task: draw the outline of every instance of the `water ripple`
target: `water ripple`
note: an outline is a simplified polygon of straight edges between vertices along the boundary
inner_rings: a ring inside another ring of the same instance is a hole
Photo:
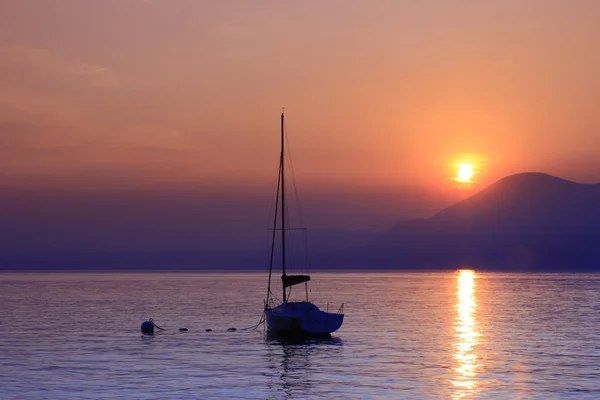
[[[599,366],[600,356],[600,275],[552,274],[489,274],[463,271],[457,273],[315,274],[311,294],[318,305],[345,303],[346,319],[343,328],[330,339],[291,343],[273,340],[260,331],[227,332],[227,328],[251,326],[260,319],[265,281],[263,274],[0,274],[0,313],[3,317],[0,347],[0,399],[68,398],[73,399],[133,398],[196,399],[216,398],[269,399],[339,398],[360,399],[385,398],[474,398],[495,399],[600,398]],[[140,336],[139,324],[150,317],[169,330],[152,336]],[[187,327],[189,332],[178,332],[179,327]]]

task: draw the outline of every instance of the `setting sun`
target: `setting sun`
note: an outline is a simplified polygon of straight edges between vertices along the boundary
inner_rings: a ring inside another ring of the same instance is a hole
[[[457,176],[457,180],[461,182],[470,182],[473,175],[474,175],[474,171],[473,166],[472,164],[460,164],[458,167]]]

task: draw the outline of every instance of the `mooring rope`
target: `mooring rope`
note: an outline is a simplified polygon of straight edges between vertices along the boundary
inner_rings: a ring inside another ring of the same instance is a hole
[[[266,316],[264,310],[263,312],[258,323],[248,327],[238,329],[241,330],[254,330],[256,329],[262,324],[266,321]],[[159,330],[163,331],[167,330],[167,329],[160,327],[153,322],[151,318],[149,322],[153,323],[154,327],[158,328]],[[180,333],[181,332],[187,332],[189,328],[179,328]],[[228,328],[227,331],[231,331],[230,332],[238,330],[237,328]],[[211,332],[214,330],[210,329],[205,329],[206,332]]]
[[[265,314],[264,311],[261,317],[259,322],[255,325],[248,327],[239,329],[242,330],[250,330],[250,329],[254,330],[258,328],[261,324],[265,322]]]

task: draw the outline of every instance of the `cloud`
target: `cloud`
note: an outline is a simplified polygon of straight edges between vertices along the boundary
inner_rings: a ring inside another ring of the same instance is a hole
[[[224,38],[231,39],[238,39],[242,38],[247,37],[249,33],[246,29],[239,25],[227,23],[222,23],[214,26],[213,30],[216,35]]]
[[[215,54],[220,58],[239,61],[244,59],[251,60],[254,53],[253,51],[256,40],[251,30],[243,26],[237,24],[225,22],[221,22],[208,27],[207,33],[214,38],[217,43],[219,44]]]
[[[73,57],[65,57],[45,49],[20,45],[0,44],[0,151],[0,169],[15,176],[63,176],[85,170],[96,170],[148,171],[146,175],[168,176],[172,174],[193,175],[198,158],[207,154],[196,138],[177,126],[150,122],[144,119],[130,118],[112,103],[124,93],[113,71],[106,67]],[[115,112],[121,119],[114,118]]]
[[[105,137],[112,137],[113,146],[132,151],[140,151],[158,152],[166,154],[170,154],[174,152],[184,152],[197,150],[197,145],[189,135],[175,128],[165,130],[136,125],[122,127],[116,135],[106,135]]]
[[[103,103],[106,96],[112,96],[119,83],[115,73],[108,68],[76,58],[63,56],[42,48],[23,45],[0,43],[0,116],[0,125],[4,139],[20,131],[19,144],[32,143],[35,135],[37,145],[48,145],[65,140],[69,142],[77,142],[83,136],[88,136],[99,129],[93,125],[99,107],[90,105]]]
[[[61,56],[45,49],[28,46],[11,44],[0,45],[0,75],[7,77],[19,75],[22,80],[27,79],[45,82],[53,82],[58,79],[62,85],[69,82],[82,87],[114,87],[118,85],[118,81],[114,72],[103,66],[87,62],[80,59]]]
[[[57,183],[76,186],[87,181],[90,175],[96,176],[90,184],[107,185],[112,181],[118,184],[137,181],[142,182],[171,182],[194,181],[205,176],[207,171],[220,171],[226,161],[209,157],[215,151],[197,139],[195,135],[176,129],[151,128],[137,125],[119,127],[114,130],[107,130],[81,125],[69,125],[50,121],[20,120],[15,119],[11,122],[3,122],[0,117],[0,188],[7,185],[40,185]]]

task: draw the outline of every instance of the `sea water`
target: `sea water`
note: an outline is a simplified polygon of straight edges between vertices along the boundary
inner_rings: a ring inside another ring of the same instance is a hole
[[[262,328],[241,330],[260,322],[266,291],[266,275],[261,273],[50,273],[0,273],[0,399],[211,399],[215,398],[248,399],[326,398],[457,399],[503,399],[600,398],[600,275],[562,274],[495,274],[466,271],[426,273],[313,273],[309,296],[320,308],[335,312],[344,302],[345,324],[328,339],[288,342],[267,338]],[[140,324],[151,317],[163,330],[150,337],[140,334]],[[303,285],[291,293],[300,297],[306,296]],[[277,278],[274,294],[280,296]]]

